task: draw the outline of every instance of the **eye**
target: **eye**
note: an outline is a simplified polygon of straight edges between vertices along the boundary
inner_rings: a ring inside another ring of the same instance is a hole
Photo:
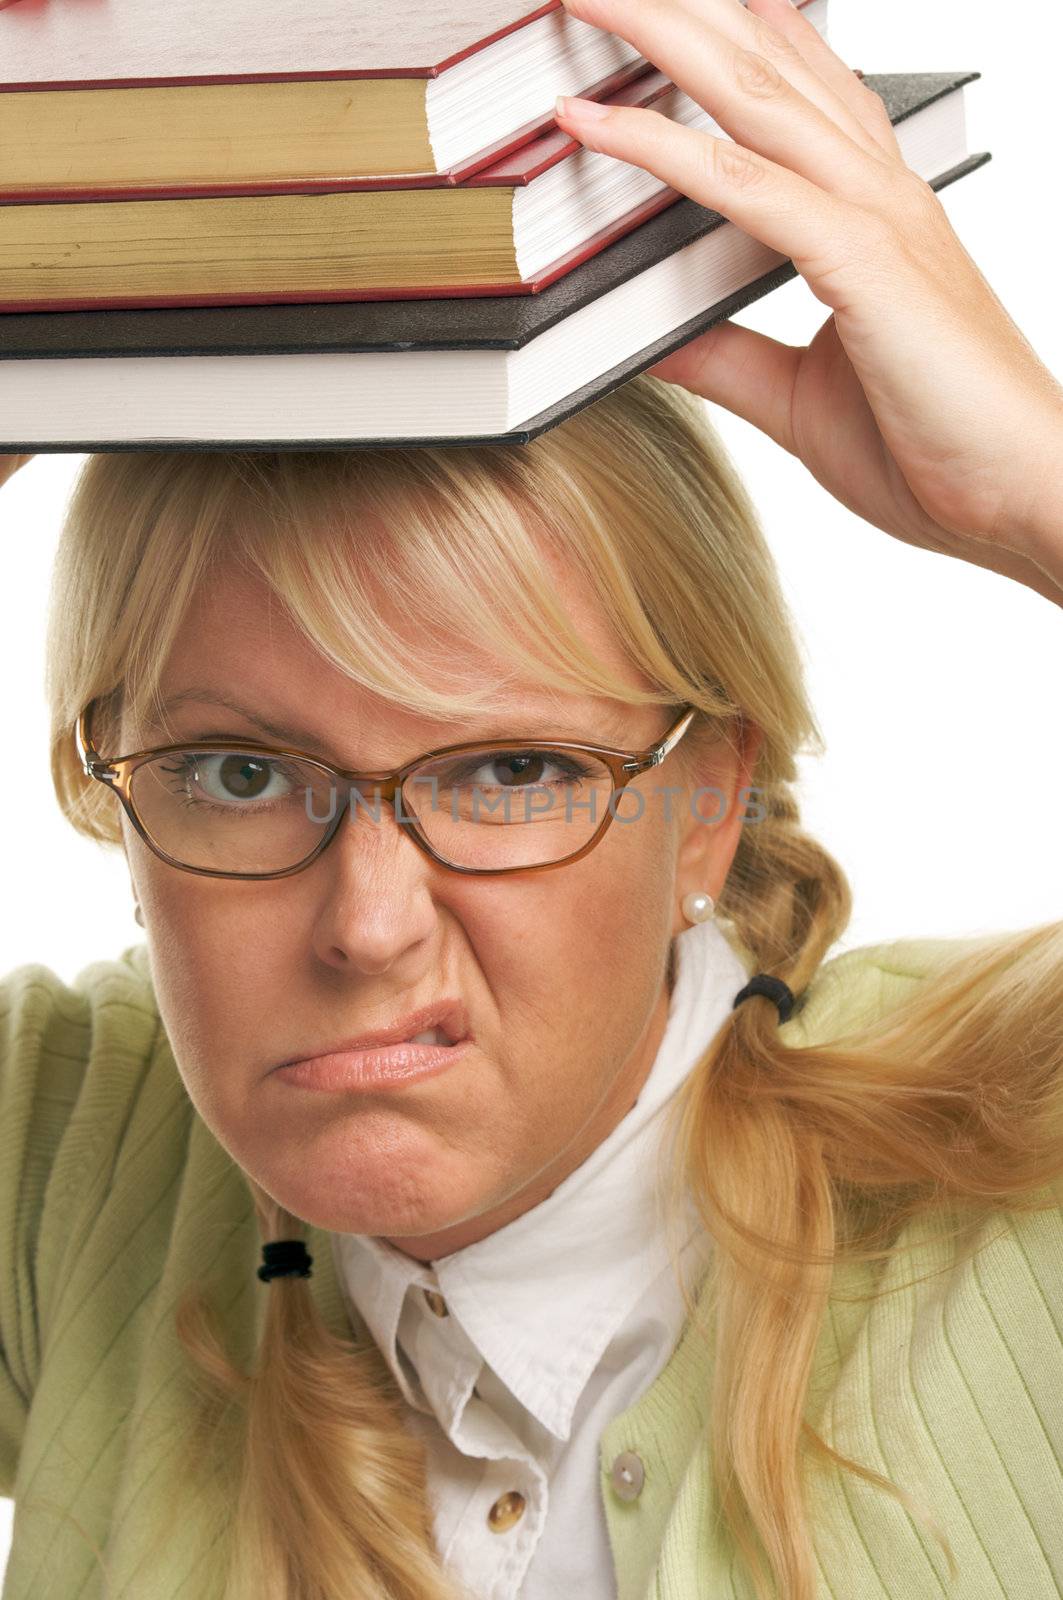
[[[224,808],[251,809],[251,802],[278,802],[291,797],[297,777],[290,764],[247,752],[188,752],[180,752],[175,759],[159,763],[160,769],[177,781],[168,782],[167,787],[191,804],[207,802]]]
[[[501,749],[466,758],[446,758],[429,764],[440,781],[455,785],[469,783],[484,787],[516,788],[578,781],[588,776],[590,771],[588,765],[556,750],[524,750]]]

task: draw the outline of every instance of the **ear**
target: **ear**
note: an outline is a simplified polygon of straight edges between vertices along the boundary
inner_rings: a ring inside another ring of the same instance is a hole
[[[721,741],[698,766],[687,793],[687,805],[677,859],[673,937],[689,926],[680,906],[689,892],[707,893],[718,902],[740,840],[742,827],[745,823],[752,778],[763,739],[763,731],[744,718],[732,731],[732,744]]]

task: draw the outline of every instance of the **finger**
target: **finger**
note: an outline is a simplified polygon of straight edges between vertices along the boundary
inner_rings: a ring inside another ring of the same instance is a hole
[[[849,92],[840,92],[851,79],[861,88],[852,71],[838,58],[814,26],[792,0],[744,0],[740,7],[721,0],[678,0],[724,32],[737,45],[753,51],[772,62],[810,102],[816,105],[866,150],[877,155],[882,147],[875,131],[876,115]],[[829,74],[821,69],[826,62],[833,68]]]
[[[732,100],[736,58],[745,51],[768,61],[822,116],[826,123],[844,132],[866,153],[882,158],[882,150],[860,120],[806,62],[793,42],[733,0],[675,0],[672,6],[647,5],[644,0],[563,0],[566,10],[587,22],[623,37],[715,117],[740,142],[760,148],[752,131],[733,129],[717,109],[728,83],[721,65],[729,63]],[[807,31],[817,32],[804,18]],[[731,47],[725,58],[720,52]]]
[[[588,147],[640,166],[698,203],[723,215],[744,231],[793,261],[819,299],[837,311],[849,302],[851,290],[860,287],[869,265],[888,243],[884,221],[875,211],[850,204],[806,178],[732,141],[686,127],[649,108],[609,106],[559,97],[555,120]]]
[[[741,145],[787,167],[827,189],[864,204],[881,203],[886,190],[884,179],[891,169],[880,149],[874,155],[866,146],[872,142],[861,132],[857,143],[828,114],[809,102],[769,60],[732,42],[681,5],[669,12],[667,29],[662,30],[660,11],[643,0],[565,0],[566,6],[603,13],[617,31],[663,71],[714,118],[720,127]],[[743,8],[724,2],[744,17]]]
[[[792,397],[803,350],[783,343],[729,321],[722,321],[649,369],[648,374],[676,384],[723,407],[765,432],[781,447],[794,454],[792,422]]]
[[[843,62],[805,15],[788,0],[746,0],[747,9],[783,36],[798,50],[808,66],[848,109],[868,135],[890,155],[901,157],[900,147],[882,99]],[[760,53],[769,54],[762,47]]]

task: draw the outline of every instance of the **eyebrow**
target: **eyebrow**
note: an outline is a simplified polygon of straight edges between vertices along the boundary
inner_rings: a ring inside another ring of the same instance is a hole
[[[265,718],[223,691],[195,685],[169,695],[161,708],[166,712],[193,702],[231,711],[274,739],[319,755],[326,760],[332,759],[325,743],[310,730]],[[537,732],[515,733],[516,716],[492,722],[478,732],[472,730],[470,739],[566,737],[578,742],[595,744],[625,738],[622,726],[623,711],[602,709],[594,714],[598,730],[589,733],[585,722],[560,726],[556,718],[547,718]],[[155,716],[145,724],[148,729],[161,728],[161,720]],[[455,738],[445,742],[452,743],[467,742]],[[198,737],[207,738],[216,736],[203,733]],[[231,737],[227,732],[216,737]]]

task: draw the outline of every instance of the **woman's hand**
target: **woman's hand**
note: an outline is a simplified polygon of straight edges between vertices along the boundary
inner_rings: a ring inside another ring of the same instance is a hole
[[[32,458],[32,454],[14,455],[9,454],[5,455],[0,454],[0,486],[4,483],[17,469]]]
[[[814,293],[833,313],[807,348],[794,348],[724,320],[648,370],[740,414],[802,460],[821,484],[858,515],[902,540],[1008,574],[1063,605],[1063,390],[1032,350],[960,243],[935,192],[905,164],[882,101],[840,60],[789,0],[613,0],[562,0],[568,13],[625,38],[717,120],[731,140],[683,127],[653,109],[612,107],[596,120],[558,113],[559,124],[588,147],[631,161],[791,259]]]

